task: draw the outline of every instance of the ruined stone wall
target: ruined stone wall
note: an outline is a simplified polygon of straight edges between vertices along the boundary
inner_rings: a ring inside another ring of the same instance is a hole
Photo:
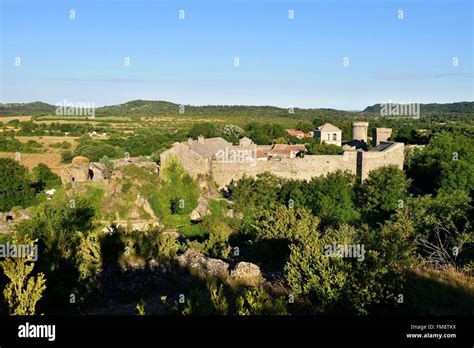
[[[321,176],[337,170],[348,171],[353,174],[360,176],[364,181],[367,177],[368,172],[385,165],[396,165],[402,170],[404,159],[404,144],[396,143],[384,151],[378,152],[345,151],[343,155],[307,155],[302,158],[284,158],[280,160],[258,161],[247,163],[226,163],[213,160],[204,159],[186,146],[181,144],[176,146],[162,153],[161,158],[162,165],[171,156],[176,156],[191,176],[195,178],[200,174],[211,174],[220,188],[226,186],[233,180],[238,180],[245,175],[253,177],[260,173],[268,171],[280,177],[289,179],[308,180],[316,176]]]
[[[366,179],[370,171],[386,165],[395,165],[402,169],[403,169],[404,159],[404,143],[395,143],[385,150],[380,152],[376,151],[362,152],[362,165],[360,173],[362,180]]]
[[[232,179],[237,180],[245,175],[253,177],[260,173],[268,171],[280,177],[289,179],[308,180],[315,176],[324,175],[339,169],[344,171],[347,170],[356,175],[356,161],[357,155],[355,151],[347,151],[342,155],[308,155],[303,158],[284,158],[280,160],[258,161],[255,163],[224,163],[213,161],[211,167],[211,172],[214,179],[219,186],[222,187],[230,183]]]
[[[210,169],[210,165],[209,160],[204,158],[195,152],[189,149],[189,147],[183,144],[177,144],[168,150],[164,151],[160,156],[161,167],[166,166],[167,160],[171,157],[175,157],[180,160],[181,163],[184,168],[192,177],[196,178],[200,174],[208,174]]]

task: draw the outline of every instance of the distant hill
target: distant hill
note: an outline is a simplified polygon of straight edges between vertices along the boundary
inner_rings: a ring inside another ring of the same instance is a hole
[[[40,102],[34,102],[30,103],[12,103],[0,104],[0,116],[19,115],[17,116],[26,115],[31,115],[50,114],[54,113],[56,108],[55,106],[46,103]]]
[[[192,116],[204,116],[208,117],[217,116],[253,116],[257,117],[276,116],[290,117],[311,119],[320,115],[333,116],[338,116],[350,114],[350,112],[325,108],[317,109],[308,109],[294,108],[292,113],[289,109],[270,106],[258,106],[224,105],[194,106],[184,105],[184,114]],[[170,116],[182,114],[183,107],[175,103],[164,101],[134,100],[121,104],[101,107],[97,108],[95,113],[97,117],[104,116],[163,116],[168,115]],[[54,114],[56,107],[47,103],[33,102],[35,103],[13,104],[0,104],[0,116],[27,115],[37,116]]]
[[[199,106],[184,105],[184,113],[191,116],[204,116],[208,117],[217,116],[221,117],[226,116],[242,116],[271,117],[279,116],[293,118],[308,119],[312,119],[316,117],[347,116],[353,117],[358,112],[321,108],[306,109],[298,108],[294,108],[291,113],[289,109],[270,106],[217,105]],[[165,101],[135,100],[121,104],[101,107],[96,109],[96,116],[150,116],[181,115],[180,110],[183,110],[179,104]],[[0,116],[30,115],[34,116],[41,115],[50,115],[55,113],[56,106],[41,102],[33,102],[31,103],[14,103],[0,104]],[[421,114],[448,113],[463,113],[474,114],[474,102],[456,102],[458,103],[435,104],[421,104]],[[364,109],[360,114],[374,115],[380,113],[381,104],[375,104]]]
[[[295,108],[292,114],[289,109],[270,106],[254,106],[232,105],[212,105],[200,106],[182,105],[164,101],[157,101],[135,100],[122,104],[98,108],[96,111],[96,116],[115,116],[119,115],[134,116],[149,116],[172,115],[181,115],[180,110],[184,111],[184,114],[194,116],[241,116],[239,115],[262,117],[269,116],[306,117],[311,118],[318,114],[344,114],[348,112],[330,109],[307,109]]]
[[[424,104],[420,104],[420,108],[421,114],[447,113],[474,113],[474,102],[456,102],[454,103],[446,103],[442,104],[434,103]],[[375,104],[364,109],[363,112],[369,114],[379,114],[382,107],[382,104]]]

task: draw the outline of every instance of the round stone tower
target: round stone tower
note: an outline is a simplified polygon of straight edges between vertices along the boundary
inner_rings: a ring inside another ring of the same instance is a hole
[[[367,135],[369,123],[367,122],[359,121],[357,122],[353,122],[352,125],[352,140],[358,140],[367,143]]]

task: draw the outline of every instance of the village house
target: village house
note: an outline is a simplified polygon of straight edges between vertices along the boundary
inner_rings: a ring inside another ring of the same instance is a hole
[[[314,137],[315,137],[319,138],[321,143],[330,144],[340,146],[342,145],[342,130],[335,126],[329,123],[325,123],[319,127],[318,128],[314,133]]]

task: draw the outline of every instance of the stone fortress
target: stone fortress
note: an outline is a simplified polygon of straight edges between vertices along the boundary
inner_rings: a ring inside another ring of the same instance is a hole
[[[353,122],[352,127],[352,140],[341,144],[344,151],[342,155],[306,155],[304,145],[289,145],[285,144],[265,145],[257,145],[247,138],[241,138],[237,146],[220,137],[206,139],[201,136],[196,140],[190,139],[180,143],[174,143],[172,147],[162,153],[160,159],[162,167],[172,158],[176,158],[192,177],[196,178],[200,175],[211,175],[217,184],[221,188],[227,185],[233,180],[238,180],[245,175],[254,177],[258,174],[268,171],[278,176],[289,179],[308,180],[315,176],[320,176],[338,170],[348,171],[356,175],[362,180],[366,179],[370,171],[386,165],[395,165],[402,170],[404,161],[404,144],[388,141],[391,135],[391,129],[377,128],[373,129],[373,148],[369,151],[364,151],[367,147],[367,140],[368,122]],[[319,128],[336,134],[329,137],[321,136],[321,142],[328,140],[332,143],[340,141],[340,129],[330,124],[326,124]]]

